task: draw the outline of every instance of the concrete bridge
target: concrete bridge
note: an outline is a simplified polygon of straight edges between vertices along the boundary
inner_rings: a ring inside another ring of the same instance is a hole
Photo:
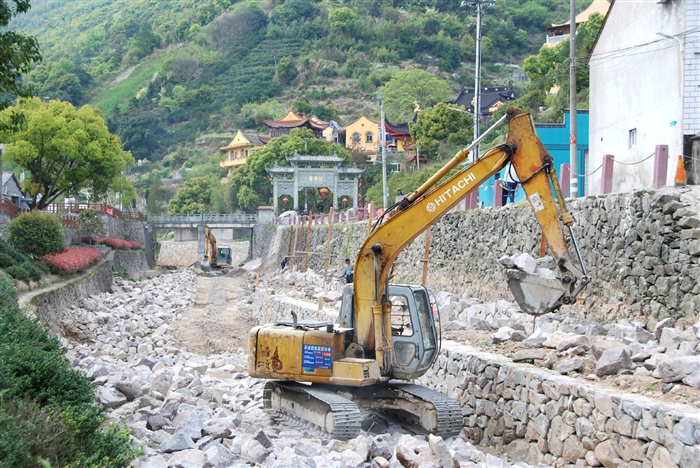
[[[146,228],[154,239],[156,232],[165,230],[174,232],[174,242],[180,242],[197,241],[197,258],[200,263],[203,259],[205,247],[204,242],[205,227],[209,227],[216,240],[218,245],[231,241],[247,237],[251,238],[251,255],[256,226],[275,223],[274,212],[266,207],[261,207],[256,214],[187,214],[183,215],[153,214],[148,215]]]

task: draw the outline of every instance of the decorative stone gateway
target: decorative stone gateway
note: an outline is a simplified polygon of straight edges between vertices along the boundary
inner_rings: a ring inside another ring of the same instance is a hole
[[[419,381],[458,400],[462,406],[465,423],[464,433],[474,445],[504,447],[511,459],[523,461],[531,465],[542,463],[554,466],[579,466],[692,468],[700,467],[700,410],[692,406],[660,403],[638,396],[618,393],[526,364],[514,363],[504,356],[482,352],[475,348],[451,342],[444,342],[441,354],[432,369]]]

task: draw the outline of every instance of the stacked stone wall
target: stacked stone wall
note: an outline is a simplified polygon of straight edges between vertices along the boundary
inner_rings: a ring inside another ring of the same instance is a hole
[[[465,433],[474,445],[503,447],[512,459],[524,461],[532,465],[543,463],[553,466],[576,466],[692,468],[700,465],[700,411],[692,406],[662,403],[633,395],[616,393],[611,390],[526,364],[514,363],[502,356],[483,352],[475,348],[445,341],[440,357],[420,382],[459,400],[465,416]]]
[[[123,270],[131,277],[140,276],[140,273],[150,268],[144,251],[116,251],[113,258],[112,267],[113,271],[118,273]]]
[[[0,212],[0,238],[6,239],[7,231],[8,231],[9,225],[13,218],[9,215],[3,212]]]
[[[566,201],[576,221],[574,228],[591,281],[579,297],[579,307],[595,319],[637,318],[646,321],[654,321],[669,316],[695,323],[700,306],[700,216],[698,212],[698,191],[697,187],[683,191],[643,191],[627,194],[614,194]],[[488,208],[447,215],[432,227],[428,286],[437,291],[448,291],[460,295],[465,294],[487,301],[511,299],[502,272],[496,261],[501,256],[524,252],[539,256],[541,231],[527,202],[500,208]],[[367,222],[334,226],[331,244],[330,265],[338,268],[346,256],[354,259],[366,235]],[[392,282],[420,283],[425,240],[424,233],[407,247],[398,258]],[[313,225],[311,229],[311,243],[306,247],[307,229],[303,230],[302,243],[298,239],[301,228],[295,225],[292,241],[303,252],[310,251],[309,267],[319,271],[324,268],[328,226]],[[291,226],[279,230],[278,262],[287,255]],[[302,267],[306,254],[299,254]]]
[[[55,336],[80,341],[86,337],[77,335],[78,324],[72,312],[80,301],[92,295],[111,291],[112,281],[112,270],[113,252],[109,252],[106,257],[79,277],[60,283],[38,291],[26,293],[20,296],[19,301],[20,308],[29,305],[37,317],[49,330]]]

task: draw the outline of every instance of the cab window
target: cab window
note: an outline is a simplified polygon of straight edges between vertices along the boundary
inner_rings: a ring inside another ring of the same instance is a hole
[[[409,309],[408,298],[400,295],[390,296],[389,299],[391,303],[391,330],[393,336],[412,336],[414,332]]]

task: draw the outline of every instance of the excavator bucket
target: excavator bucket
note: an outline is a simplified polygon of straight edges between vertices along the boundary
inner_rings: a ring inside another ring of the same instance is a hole
[[[515,269],[506,269],[505,272],[507,284],[523,312],[533,315],[541,315],[552,311],[563,305],[561,300],[565,293],[565,289],[559,280],[540,277],[540,276]]]

